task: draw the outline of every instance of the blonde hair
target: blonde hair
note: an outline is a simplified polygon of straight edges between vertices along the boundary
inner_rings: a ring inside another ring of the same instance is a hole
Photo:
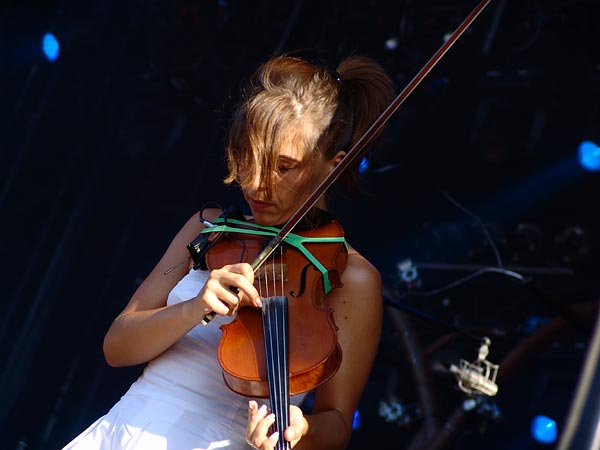
[[[254,171],[259,166],[261,171],[261,188],[271,194],[274,173],[277,169],[278,151],[284,143],[298,146],[305,161],[322,155],[328,160],[341,150],[348,151],[393,99],[394,90],[392,81],[375,61],[363,56],[351,56],[341,62],[336,72],[294,56],[284,55],[273,58],[261,65],[243,94],[242,101],[233,119],[227,139],[226,152],[229,174],[224,180],[227,185],[237,181],[243,188],[252,182]],[[358,170],[359,158],[337,179],[351,189],[358,185]]]

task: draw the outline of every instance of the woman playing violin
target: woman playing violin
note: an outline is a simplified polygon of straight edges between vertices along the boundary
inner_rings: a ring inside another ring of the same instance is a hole
[[[249,449],[274,449],[277,441],[284,439],[295,449],[342,449],[347,447],[351,437],[353,418],[372,366],[379,343],[382,312],[381,280],[377,269],[348,244],[346,266],[341,275],[341,284],[324,296],[323,303],[332,310],[342,358],[338,369],[332,377],[314,389],[312,412],[306,414],[301,407],[305,394],[292,395],[289,416],[289,426],[280,433],[271,431],[274,419],[267,399],[249,398],[232,391],[224,382],[217,355],[222,326],[234,320],[240,308],[260,308],[263,299],[255,287],[255,272],[248,262],[237,262],[206,270],[176,263],[189,257],[188,244],[223,213],[217,209],[205,209],[192,216],[176,235],[157,265],[138,288],[124,309],[112,323],[105,337],[104,352],[107,363],[114,367],[147,363],[142,375],[110,410],[67,445],[64,449]],[[292,55],[274,57],[262,65],[252,79],[233,118],[227,141],[226,152],[229,172],[225,182],[239,184],[251,213],[249,220],[259,225],[276,227],[285,223],[346,154],[393,98],[393,84],[379,65],[369,58],[354,55],[341,62],[335,72]],[[336,180],[352,188],[358,181],[357,162]],[[201,321],[212,311],[216,317],[204,326]],[[323,196],[314,206],[327,210],[326,200]]]

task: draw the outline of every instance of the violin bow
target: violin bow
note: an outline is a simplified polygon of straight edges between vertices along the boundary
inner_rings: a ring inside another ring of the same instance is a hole
[[[490,2],[492,0],[482,0],[471,12],[429,60],[373,123],[365,133],[358,139],[345,156],[323,180],[273,238],[268,243],[252,264],[255,271],[272,253],[295,227],[308,211],[351,163],[357,158],[363,148],[368,145],[400,106],[457,40]]]
[[[251,265],[255,272],[282,242],[318,200],[340,175],[360,154],[361,150],[371,142],[373,138],[382,128],[401,105],[464,32],[492,0],[482,0],[461,23],[423,67],[417,73],[414,77],[348,151],[346,155],[322,181],[290,218],[282,227],[278,233],[272,238],[258,255]],[[201,323],[205,325],[214,318],[215,313],[211,312],[204,317]]]

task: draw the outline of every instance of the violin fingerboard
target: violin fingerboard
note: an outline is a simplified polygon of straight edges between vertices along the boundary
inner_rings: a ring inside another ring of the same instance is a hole
[[[271,408],[275,416],[275,422],[273,426],[273,431],[279,431],[279,439],[276,445],[275,450],[291,450],[290,443],[284,439],[283,432],[289,424],[289,398],[290,394],[289,377],[288,306],[288,300],[286,296],[272,296],[262,300],[262,313],[265,351]]]

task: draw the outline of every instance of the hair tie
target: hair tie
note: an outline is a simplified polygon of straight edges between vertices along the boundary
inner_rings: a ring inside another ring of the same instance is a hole
[[[339,85],[341,86],[343,83],[343,81],[340,74],[335,70],[331,70],[331,73],[336,80]]]

